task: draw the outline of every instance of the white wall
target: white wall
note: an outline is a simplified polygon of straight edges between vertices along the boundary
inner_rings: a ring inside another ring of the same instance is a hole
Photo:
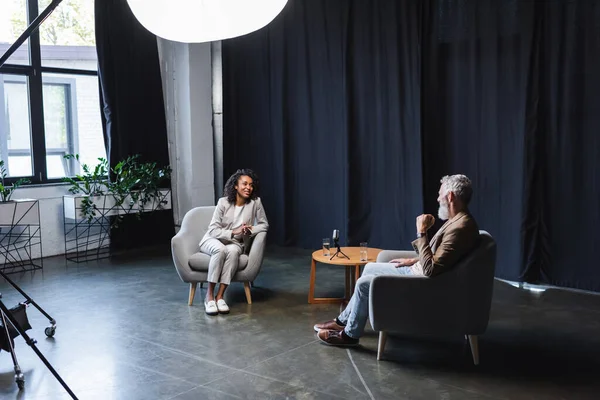
[[[187,211],[196,206],[214,205],[214,154],[212,88],[213,75],[211,43],[187,44],[169,41],[159,38],[158,42],[166,112],[170,159],[173,170],[172,181],[174,218],[178,226]]]

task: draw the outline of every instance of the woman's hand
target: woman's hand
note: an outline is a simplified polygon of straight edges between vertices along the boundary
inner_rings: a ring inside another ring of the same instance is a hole
[[[419,259],[400,258],[398,259],[394,259],[389,262],[396,265],[394,266],[396,267],[400,267],[411,266],[415,264],[418,260]]]
[[[245,225],[243,225],[233,230],[232,231],[232,236],[238,236],[244,234]]]
[[[252,233],[252,226],[250,225],[242,224],[241,226],[237,228],[232,231],[232,236],[247,235],[251,235]]]

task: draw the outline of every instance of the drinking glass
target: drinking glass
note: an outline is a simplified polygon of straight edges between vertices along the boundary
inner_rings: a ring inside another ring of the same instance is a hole
[[[323,242],[323,256],[330,256],[330,239],[328,238],[324,238],[322,244]]]
[[[360,261],[367,261],[368,259],[368,243],[366,242],[361,242],[360,245]]]

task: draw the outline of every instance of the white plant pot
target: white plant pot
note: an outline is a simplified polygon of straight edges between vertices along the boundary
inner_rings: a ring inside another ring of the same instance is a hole
[[[83,210],[82,203],[84,199],[90,197],[92,202],[96,207],[95,213],[94,217],[109,216],[117,215],[117,209],[115,206],[115,201],[114,196],[109,194],[110,195],[98,195],[94,196],[80,195],[67,195],[63,196],[64,213],[64,217],[70,219],[84,219],[88,217],[83,214]]]
[[[139,212],[140,205],[137,201],[130,205],[131,196],[127,196],[121,205],[116,205],[116,200],[112,194],[97,196],[92,196],[92,203],[98,208],[95,217],[99,217],[102,215],[108,216],[125,215]],[[70,219],[82,219],[87,217],[82,212],[82,202],[86,195],[64,195],[64,217]],[[172,209],[171,194],[171,189],[160,189],[161,197],[158,199],[154,199],[143,206],[143,212],[150,212],[159,209]],[[162,201],[167,202],[159,207],[158,203]]]
[[[143,205],[143,212],[149,212],[157,210],[172,209],[171,196],[171,189],[160,189],[160,198],[154,198],[150,201]],[[142,206],[139,203],[136,211]],[[165,204],[161,204],[164,200]]]
[[[39,201],[34,199],[17,199],[6,202],[0,202],[0,225],[4,226],[21,225],[39,225]]]

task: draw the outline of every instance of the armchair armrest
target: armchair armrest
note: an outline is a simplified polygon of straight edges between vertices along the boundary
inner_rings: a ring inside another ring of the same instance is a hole
[[[384,250],[379,253],[377,258],[377,262],[383,263],[391,261],[392,259],[401,258],[413,258],[417,257],[417,253],[413,251],[408,251],[388,250]]]
[[[257,276],[261,268],[264,257],[264,251],[266,243],[267,232],[259,232],[253,239],[248,256],[248,264],[244,271],[244,275],[251,281]]]
[[[190,257],[199,250],[199,241],[195,235],[185,229],[181,229],[171,240],[171,247],[173,260],[177,271],[180,277],[184,282],[188,282],[191,280],[191,276],[193,272],[188,263]]]
[[[456,333],[461,331],[466,313],[461,312],[461,295],[457,292],[452,273],[447,273],[431,278],[420,276],[375,276],[372,282],[369,299],[369,314],[371,324],[374,330],[379,331],[426,334],[447,333]]]

